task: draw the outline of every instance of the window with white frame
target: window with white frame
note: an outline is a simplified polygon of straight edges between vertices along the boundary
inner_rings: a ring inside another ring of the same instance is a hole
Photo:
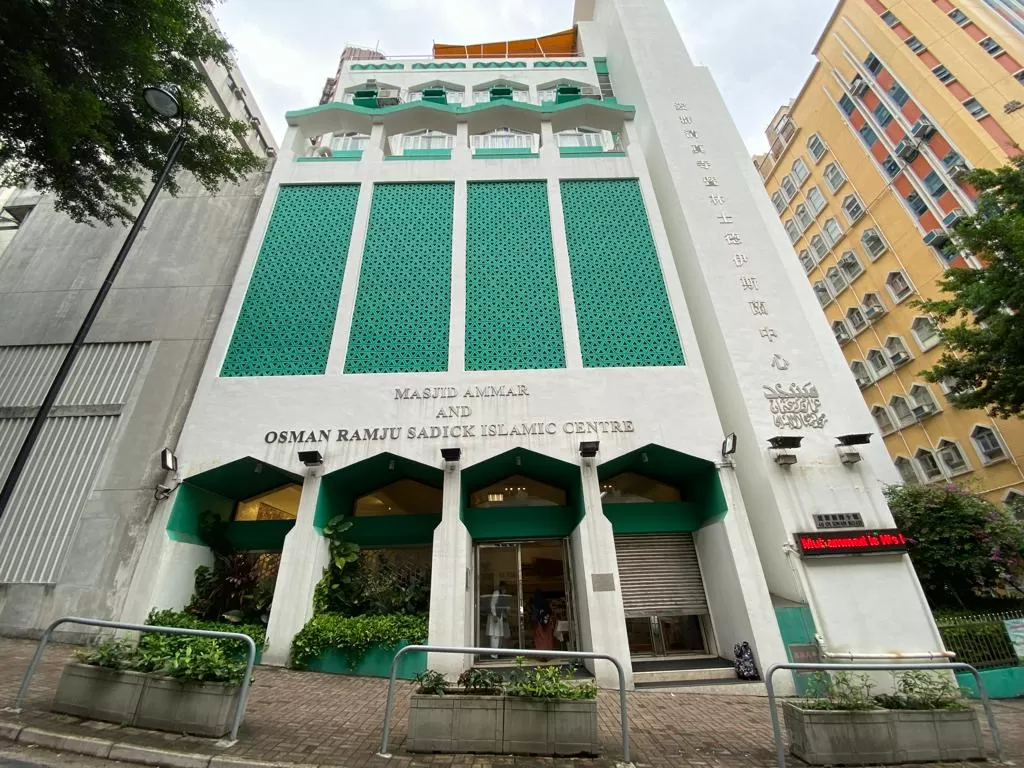
[[[806,273],[808,273],[815,267],[815,261],[809,250],[804,249],[799,252],[798,258]]]
[[[785,210],[786,202],[781,193],[782,192],[776,191],[771,198],[776,211],[780,214]]]
[[[826,279],[832,290],[833,294],[837,295],[843,291],[847,286],[846,280],[842,272],[836,267],[831,267],[826,272]]]
[[[803,232],[813,223],[813,220],[805,205],[801,204],[795,208],[795,218],[798,225]]]
[[[894,271],[889,273],[886,282],[887,289],[895,302],[899,303],[911,295],[912,289],[905,275],[902,271]]]
[[[862,233],[860,240],[868,255],[873,261],[878,259],[886,250],[887,246],[885,241],[877,230],[873,228],[869,228]]]
[[[836,193],[843,185],[846,181],[845,175],[840,167],[835,163],[830,163],[825,168],[823,174],[826,182],[832,193]]]
[[[871,374],[864,362],[856,360],[851,362],[850,367],[856,382],[860,388],[864,388],[872,383],[873,379]]]
[[[902,366],[911,360],[910,354],[902,338],[895,336],[889,336],[885,343],[885,349],[894,368]]]
[[[850,331],[843,320],[837,320],[832,322],[831,326],[835,337],[837,341],[840,345],[843,345],[850,341],[852,337]]]
[[[872,349],[866,354],[866,359],[871,368],[876,379],[881,377],[891,372],[891,367],[888,359],[884,353],[878,349]]]
[[[905,457],[901,456],[894,459],[894,464],[904,484],[910,485],[919,483],[920,479],[912,461]]]
[[[929,387],[919,383],[912,386],[909,394],[912,404],[915,417],[919,419],[925,418],[938,412],[938,405]]]
[[[818,262],[819,262],[828,254],[828,246],[820,235],[814,235],[810,241],[811,248]]]
[[[848,324],[856,335],[867,328],[868,324],[863,312],[859,307],[851,307],[846,314],[846,319]]]
[[[916,420],[911,407],[903,396],[895,395],[889,400],[889,406],[896,419],[896,423],[901,427],[904,427],[913,424]]]
[[[918,345],[922,351],[926,351],[934,347],[939,343],[939,336],[938,331],[931,319],[926,316],[918,316],[913,321],[911,327],[912,332]]]
[[[979,41],[979,45],[988,53],[993,56],[997,56],[1003,52],[1003,48],[994,40],[989,36]]]
[[[459,105],[463,104],[465,94],[463,90],[459,89],[451,89],[441,84],[421,86],[414,90],[410,89],[408,92],[408,102],[418,101],[423,99],[423,92],[426,90],[440,90],[444,91],[446,104],[455,104]]]
[[[894,424],[887,408],[882,405],[876,405],[871,408],[871,413],[879,430],[882,435],[886,435],[896,430]]]
[[[887,309],[877,293],[872,292],[865,294],[862,304],[866,318],[872,322],[877,318],[886,313]]]
[[[783,222],[783,225],[790,239],[791,243],[795,243],[799,239],[801,234],[799,228],[792,219],[788,219]]]
[[[486,103],[490,102],[492,97],[491,90],[497,88],[508,88],[511,92],[512,100],[518,102],[529,102],[530,98],[529,93],[529,89],[519,84],[507,83],[504,82],[500,83],[495,83],[473,90],[473,99],[474,103]]]
[[[856,194],[850,194],[844,200],[842,206],[847,219],[850,224],[853,224],[861,218],[865,212],[862,203]]]
[[[932,451],[921,448],[915,454],[915,458],[920,471],[927,481],[932,482],[944,478],[944,473]]]
[[[330,141],[330,148],[335,151],[349,151],[364,150],[369,140],[369,136],[364,134],[360,134],[353,132],[334,134]]]
[[[989,114],[986,108],[975,98],[971,97],[964,101],[963,105],[967,110],[975,119],[980,120],[988,116]]]
[[[455,137],[451,134],[430,130],[425,130],[406,134],[402,137],[402,152],[414,150],[453,149],[455,142]]]
[[[471,147],[475,149],[531,149],[535,151],[539,138],[537,134],[515,130],[507,127],[502,127],[487,133],[471,135],[470,140]]]
[[[577,127],[577,128],[556,133],[555,136],[556,142],[559,147],[582,147],[603,148],[605,145],[605,132],[584,127]]]
[[[804,181],[806,181],[810,174],[805,162],[802,158],[798,158],[793,162],[792,169],[792,174],[798,185],[802,185]]]
[[[822,281],[818,281],[813,284],[814,292],[821,306],[823,307],[827,305],[832,301],[832,297],[826,284]]]
[[[971,431],[971,440],[983,464],[990,464],[1007,458],[1007,453],[997,433],[989,427],[978,425]]]
[[[813,215],[820,213],[824,208],[826,204],[825,198],[817,186],[811,186],[807,192],[807,203]]]
[[[826,146],[818,134],[816,133],[811,135],[807,142],[807,147],[810,154],[815,161],[819,161],[823,157],[827,150]]]
[[[843,273],[846,278],[847,282],[851,282],[865,272],[865,269],[854,251],[850,250],[844,252],[838,260],[838,264]]]
[[[780,187],[787,201],[792,200],[797,192],[797,188],[791,177],[787,175],[783,177]]]
[[[962,451],[957,443],[947,439],[942,439],[938,445],[938,455],[945,468],[951,476],[953,476],[967,472],[971,469]]]
[[[825,236],[830,244],[834,245],[842,238],[842,230],[837,221],[833,218],[829,218],[824,222],[823,229]]]

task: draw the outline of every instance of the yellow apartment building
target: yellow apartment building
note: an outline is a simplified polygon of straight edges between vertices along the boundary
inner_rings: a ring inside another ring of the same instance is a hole
[[[778,111],[767,130],[771,150],[754,161],[835,336],[843,349],[901,477],[908,483],[957,481],[997,502],[1024,497],[1024,422],[991,418],[979,410],[956,410],[947,400],[944,386],[927,383],[918,373],[937,362],[942,349],[933,326],[912,304],[915,298],[937,296],[936,282],[949,265],[978,265],[974,257],[950,246],[948,231],[961,217],[975,211],[974,191],[962,181],[969,168],[998,166],[1019,152],[1024,136],[1024,3],[1016,0],[840,0],[813,52],[818,61],[796,99]]]

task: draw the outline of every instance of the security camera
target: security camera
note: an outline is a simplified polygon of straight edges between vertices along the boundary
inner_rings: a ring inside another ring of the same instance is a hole
[[[154,498],[159,501],[166,500],[175,489],[176,488],[158,484],[156,487],[154,494]]]

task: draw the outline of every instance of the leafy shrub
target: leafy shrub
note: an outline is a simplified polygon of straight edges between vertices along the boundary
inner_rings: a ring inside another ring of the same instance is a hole
[[[116,670],[131,670],[135,668],[136,650],[132,644],[123,640],[107,639],[86,650],[75,650],[74,655],[81,663]]]
[[[169,610],[158,611],[154,609],[145,620],[147,625],[214,631],[242,633],[251,636],[259,653],[265,644],[266,628],[260,624],[239,624],[223,621],[208,621],[199,619],[186,612],[177,612]],[[153,633],[145,633],[140,640],[140,647],[162,647],[173,653],[196,642],[199,638],[181,635],[165,635]],[[245,660],[248,652],[247,644],[242,640],[214,639],[215,643],[221,645],[228,656]]]
[[[871,679],[864,673],[853,675],[847,672],[817,673],[810,677],[807,691],[811,698],[800,702],[799,706],[804,709],[815,710],[832,710],[861,711],[879,709],[878,705],[871,693],[873,686]]]
[[[463,672],[459,677],[457,682],[467,694],[483,695],[498,694],[502,691],[504,681],[500,674],[494,671],[471,667]]]
[[[964,704],[962,693],[950,678],[950,673],[914,670],[905,672],[894,673],[895,693],[876,696],[875,700],[879,705],[889,709],[930,710],[961,710],[969,708]]]
[[[82,663],[122,671],[134,671],[172,677],[195,682],[206,682],[239,683],[244,679],[246,663],[227,652],[219,640],[212,638],[191,638],[185,643],[181,643],[179,638],[168,635],[145,634],[137,647],[124,640],[107,639],[90,649],[75,654]]]
[[[520,657],[516,659],[516,667],[505,690],[507,695],[526,698],[586,700],[596,698],[597,692],[596,684],[592,681],[574,681],[572,668],[555,666],[526,667],[524,658]]]
[[[225,620],[234,623],[267,623],[280,561],[280,555],[271,553],[227,552],[221,551],[214,545],[214,567],[200,566],[196,568],[193,596],[184,611],[199,619],[216,621]],[[227,525],[218,519],[216,525]]]
[[[419,687],[416,692],[420,694],[437,695],[442,696],[446,694],[449,688],[449,683],[443,674],[432,670],[427,670],[416,675],[411,682]]]
[[[331,649],[344,651],[351,666],[357,666],[372,645],[378,645],[384,648],[393,648],[403,642],[414,644],[425,643],[427,638],[427,618],[423,616],[396,615],[347,617],[336,614],[326,613],[313,616],[294,638],[292,646],[292,666],[303,668],[310,660]]]

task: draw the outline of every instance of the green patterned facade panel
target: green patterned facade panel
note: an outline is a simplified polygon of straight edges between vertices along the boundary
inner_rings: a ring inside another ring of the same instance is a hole
[[[564,368],[565,359],[551,235],[546,181],[481,182],[468,184],[466,276],[466,370],[500,370]]]
[[[221,372],[224,377],[324,374],[333,331],[359,191],[358,184],[281,186]]]
[[[631,179],[561,181],[561,192],[583,364],[589,367],[673,366],[685,363],[665,287],[663,276],[638,182]]]
[[[454,185],[450,183],[384,183],[375,186],[363,254],[360,278],[345,366],[345,373],[436,372],[447,370],[448,365]]]

